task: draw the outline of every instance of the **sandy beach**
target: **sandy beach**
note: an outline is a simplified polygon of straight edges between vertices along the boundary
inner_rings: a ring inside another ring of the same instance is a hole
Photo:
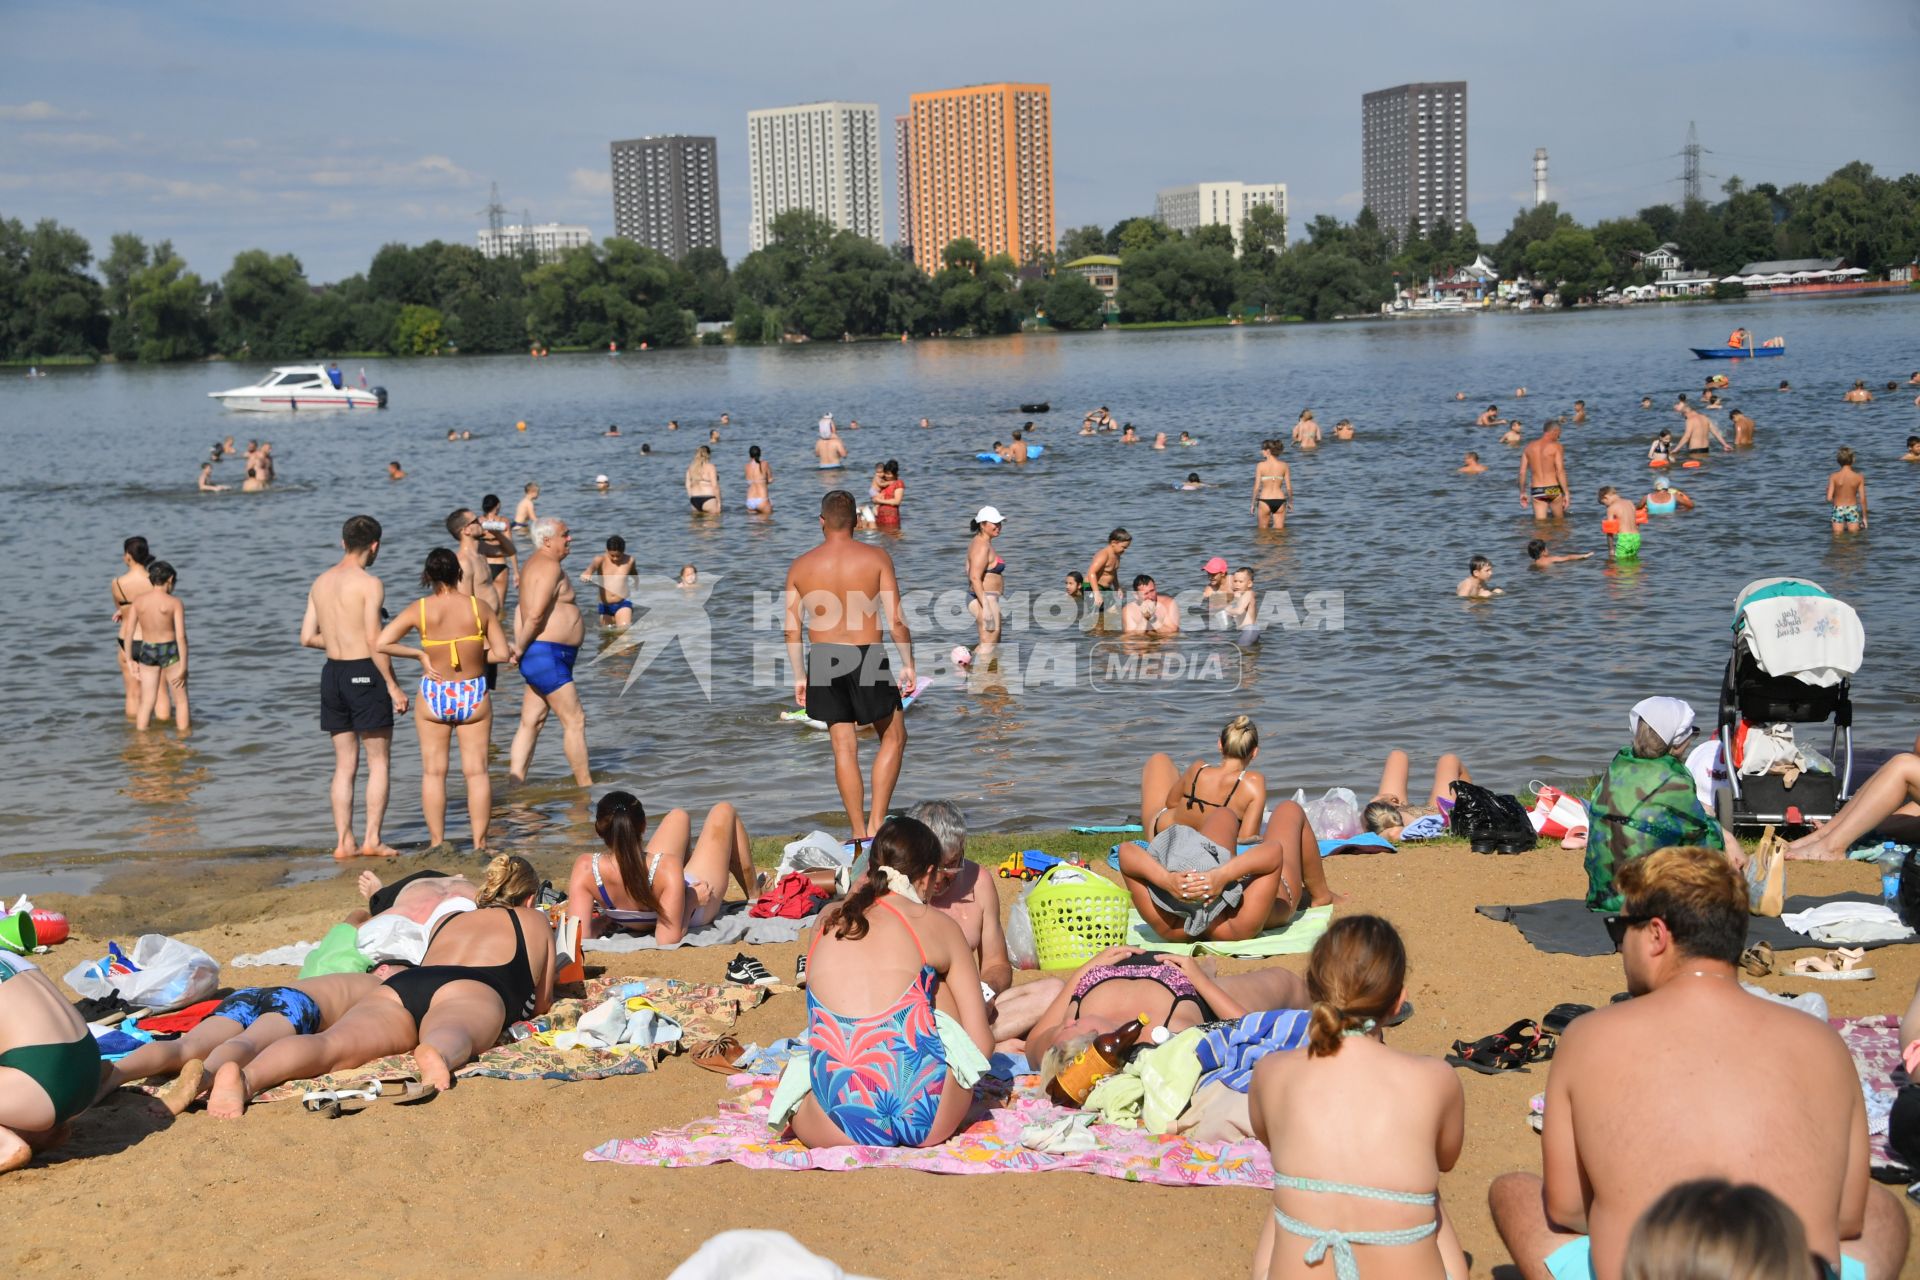
[[[471,1079],[423,1108],[379,1108],[331,1122],[284,1102],[257,1105],[242,1122],[217,1122],[196,1109],[173,1122],[153,1099],[123,1091],[76,1120],[71,1143],[0,1183],[1,1218],[15,1276],[98,1274],[107,1248],[116,1271],[289,1277],[570,1274],[611,1266],[621,1274],[663,1276],[715,1232],[738,1227],[780,1228],[853,1272],[879,1277],[1121,1276],[1140,1273],[1138,1263],[1110,1264],[1116,1242],[1131,1259],[1147,1248],[1162,1275],[1245,1275],[1267,1198],[1251,1191],[1136,1185],[1078,1173],[947,1178],[913,1172],[755,1172],[731,1165],[667,1171],[584,1161],[588,1148],[712,1115],[725,1081],[676,1056],[652,1074],[568,1085]],[[1414,1016],[1388,1043],[1431,1055],[1567,1001],[1603,1004],[1624,985],[1617,959],[1541,955],[1513,927],[1475,915],[1473,906],[1576,896],[1585,890],[1579,855],[1548,847],[1521,857],[1476,856],[1456,842],[1328,861],[1330,882],[1352,899],[1340,909],[1384,913],[1407,937]],[[227,860],[182,875],[178,868],[112,873],[90,895],[35,894],[36,903],[69,913],[75,936],[40,961],[55,977],[117,940],[150,930],[176,934],[221,959],[315,937],[355,904],[356,865],[289,887],[283,859]],[[1486,1077],[1463,1072],[1469,1120],[1465,1154],[1440,1191],[1479,1276],[1508,1263],[1484,1204],[1487,1182],[1505,1169],[1538,1169],[1537,1138],[1526,1123],[1528,1099],[1544,1088],[1545,1066],[1526,1074]],[[1821,991],[1836,1017],[1902,1011],[1920,976],[1920,947],[1902,946],[1873,952],[1874,981],[1825,984],[1779,976],[1761,981],[1777,992]],[[610,974],[717,980],[732,951],[718,948],[605,955]],[[738,1036],[763,1043],[803,1028],[805,995],[784,990],[741,1018]],[[1788,891],[1819,894],[1876,888],[1873,868],[1857,864],[1792,865]],[[1093,838],[1035,833],[978,840],[971,851],[983,859],[1020,846],[1092,851]],[[226,969],[227,986],[290,979],[293,969]],[[791,977],[796,945],[754,948],[777,975]],[[542,875],[561,878],[563,860],[537,860]],[[421,864],[409,860],[376,868],[396,876]],[[1018,883],[997,879],[1005,907]]]

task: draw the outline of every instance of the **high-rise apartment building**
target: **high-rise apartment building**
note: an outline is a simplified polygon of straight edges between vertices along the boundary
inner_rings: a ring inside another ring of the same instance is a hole
[[[505,226],[496,232],[490,228],[477,231],[478,249],[488,259],[529,253],[542,262],[552,262],[569,249],[589,246],[592,242],[591,230],[583,225],[547,223],[525,226],[514,224]]]
[[[1205,225],[1225,225],[1230,228],[1237,252],[1242,242],[1242,226],[1247,215],[1255,206],[1272,206],[1284,220],[1287,214],[1286,185],[1282,183],[1250,184],[1237,181],[1200,182],[1161,190],[1156,195],[1156,218],[1171,229],[1187,234]]]
[[[808,209],[836,226],[883,245],[881,167],[877,104],[825,102],[788,107],[756,110],[747,113],[751,196],[750,250],[758,251],[770,241],[774,218],[790,209]]]
[[[945,245],[961,237],[971,238],[987,256],[1005,252],[1017,262],[1054,247],[1055,235],[1049,85],[1002,83],[910,95],[910,215],[914,261],[929,274],[939,270]]]
[[[661,135],[611,143],[615,237],[626,238],[678,260],[695,248],[722,249],[717,188],[716,139],[711,136]]]
[[[911,115],[894,116],[894,137],[896,188],[896,242],[909,248],[914,244],[911,213],[912,181]]]
[[[1364,200],[1384,230],[1398,241],[1415,222],[1424,236],[1445,221],[1457,232],[1467,219],[1467,84],[1463,81],[1408,84],[1363,95],[1362,183]]]

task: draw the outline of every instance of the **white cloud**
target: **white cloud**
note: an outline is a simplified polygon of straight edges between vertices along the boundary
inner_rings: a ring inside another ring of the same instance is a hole
[[[570,190],[577,195],[593,197],[598,196],[610,196],[612,192],[612,178],[609,170],[599,169],[576,168],[570,171],[568,178]]]
[[[31,145],[52,148],[67,152],[79,152],[98,153],[126,150],[130,143],[107,134],[73,131],[59,131],[41,130],[23,133],[21,139]]]
[[[307,181],[316,186],[376,186],[381,187],[470,186],[478,184],[478,178],[445,156],[429,155],[410,162],[362,162],[355,160],[336,160],[333,167],[314,171],[307,175]]]
[[[14,105],[0,104],[0,120],[11,121],[39,122],[84,119],[84,113],[65,112],[42,100],[34,100],[23,104]]]

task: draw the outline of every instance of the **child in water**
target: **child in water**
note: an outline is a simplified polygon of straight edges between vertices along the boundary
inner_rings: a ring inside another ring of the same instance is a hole
[[[1644,518],[1636,509],[1634,504],[1622,497],[1614,487],[1606,486],[1599,490],[1598,499],[1605,511],[1601,529],[1609,537],[1610,558],[1616,561],[1638,559],[1642,536],[1637,527],[1637,520]]]
[[[1547,554],[1547,542],[1537,538],[1530,541],[1527,546],[1527,552],[1532,567],[1539,568],[1591,558],[1594,552],[1555,554]]]
[[[1477,452],[1470,451],[1465,454],[1464,463],[1457,471],[1458,474],[1481,474],[1487,472],[1488,468],[1481,462]]]
[[[696,567],[691,564],[685,564],[679,574],[676,585],[683,588],[690,588],[697,585],[698,577]]]
[[[1486,556],[1476,555],[1470,560],[1468,576],[1456,586],[1456,596],[1464,598],[1489,598],[1503,594],[1503,590],[1489,586],[1493,571],[1493,564]]]

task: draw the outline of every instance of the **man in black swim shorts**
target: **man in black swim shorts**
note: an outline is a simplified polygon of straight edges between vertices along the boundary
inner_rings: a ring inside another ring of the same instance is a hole
[[[884,819],[903,759],[906,737],[899,685],[895,684],[881,632],[881,613],[900,656],[902,684],[910,693],[915,687],[912,639],[902,613],[893,561],[885,551],[854,540],[855,504],[851,493],[836,489],[823,497],[821,509],[822,544],[792,561],[785,584],[784,631],[796,697],[812,718],[827,723],[833,748],[835,776],[854,839],[864,840]],[[868,806],[859,765],[856,731],[858,725],[873,725],[880,741],[873,763],[871,810]],[[802,656],[803,627],[812,647]]]

